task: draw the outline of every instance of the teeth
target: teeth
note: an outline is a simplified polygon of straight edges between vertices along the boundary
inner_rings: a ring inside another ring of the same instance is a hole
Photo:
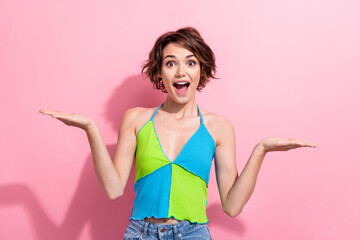
[[[189,82],[178,82],[174,84],[184,85],[188,83]]]

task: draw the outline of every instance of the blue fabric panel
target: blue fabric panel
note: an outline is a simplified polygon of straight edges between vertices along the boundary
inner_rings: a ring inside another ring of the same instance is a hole
[[[171,183],[171,176],[172,172],[171,163],[156,170],[150,174],[137,181],[134,186],[135,196],[131,216],[130,218],[137,219],[144,219],[145,217],[168,218],[169,203]]]
[[[183,167],[189,171],[199,176],[205,181],[207,186],[208,186],[210,171],[215,149],[215,145],[214,141],[212,137],[206,128],[204,124],[201,124],[200,128],[185,146],[183,150],[176,161],[176,165],[177,164]]]

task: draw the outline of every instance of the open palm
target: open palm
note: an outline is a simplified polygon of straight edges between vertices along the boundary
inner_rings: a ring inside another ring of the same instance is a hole
[[[263,148],[265,152],[276,151],[286,151],[292,149],[303,147],[309,147],[316,148],[317,146],[316,144],[308,142],[300,141],[300,140],[296,138],[284,139],[274,137],[270,137],[262,140],[260,143]]]
[[[61,121],[65,124],[71,126],[77,127],[85,130],[94,123],[91,119],[83,115],[74,113],[67,113],[59,111],[55,111],[43,109],[42,108],[39,112],[45,115],[48,115]]]

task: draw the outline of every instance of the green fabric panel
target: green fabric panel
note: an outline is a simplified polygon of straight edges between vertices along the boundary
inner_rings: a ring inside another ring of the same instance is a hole
[[[142,127],[138,133],[137,138],[136,156],[135,160],[136,164],[136,172],[135,183],[141,178],[145,176],[166,165],[171,163],[164,155],[161,148],[156,135],[153,129],[153,124],[151,120]]]
[[[188,171],[180,166],[176,164],[172,164],[172,181],[170,193],[169,209],[169,213],[168,217],[174,216],[178,219],[186,219],[191,222],[204,223],[208,222],[206,214],[207,189],[205,181],[196,175]]]

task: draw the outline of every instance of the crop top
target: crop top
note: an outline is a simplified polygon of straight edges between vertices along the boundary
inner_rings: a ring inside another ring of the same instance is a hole
[[[185,144],[174,161],[169,160],[164,153],[159,140],[153,123],[153,119],[157,111],[165,103],[162,103],[155,111],[149,121],[143,125],[137,134],[136,138],[137,142],[135,157],[135,164],[136,174],[134,187],[135,197],[131,214],[129,219],[142,220],[147,217],[164,218],[168,218],[173,217],[178,220],[188,220],[193,223],[209,223],[208,219],[206,215],[207,195],[207,191],[210,172],[215,149],[215,142],[205,126],[203,120],[199,107],[197,106],[200,117],[200,126]]]

